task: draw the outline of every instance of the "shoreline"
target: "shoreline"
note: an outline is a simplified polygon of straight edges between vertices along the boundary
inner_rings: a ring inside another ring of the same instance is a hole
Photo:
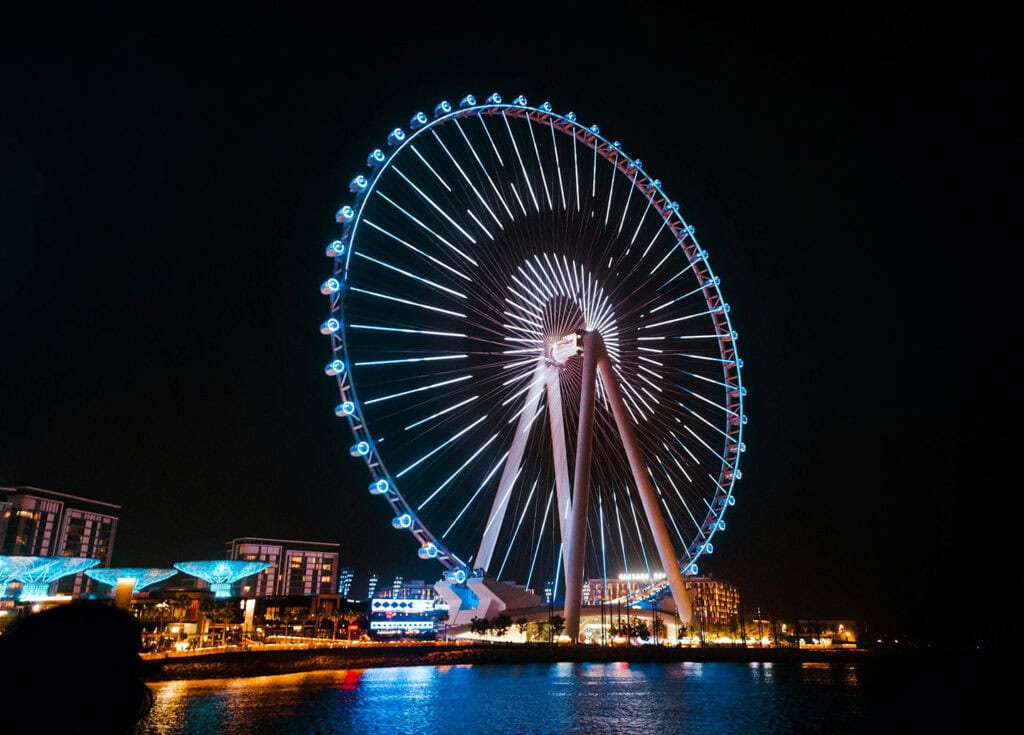
[[[387,667],[554,663],[687,663],[857,663],[871,661],[894,661],[946,655],[932,650],[745,648],[711,648],[563,646],[508,644],[439,645],[424,644],[396,646],[368,646],[290,650],[262,650],[230,651],[147,660],[147,681],[252,677],[326,670],[359,669]]]

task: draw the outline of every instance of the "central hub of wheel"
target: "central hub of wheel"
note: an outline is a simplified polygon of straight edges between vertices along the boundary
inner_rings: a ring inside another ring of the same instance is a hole
[[[565,365],[569,358],[582,354],[583,349],[582,332],[578,332],[567,335],[563,337],[550,340],[546,347],[545,356],[550,364],[559,366],[560,367]]]

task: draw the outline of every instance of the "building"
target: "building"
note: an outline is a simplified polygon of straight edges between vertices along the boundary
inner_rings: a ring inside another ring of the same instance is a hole
[[[715,627],[730,630],[739,629],[739,620],[740,596],[736,587],[730,583],[715,579],[710,575],[704,576],[684,577],[684,583],[693,605],[695,623],[701,623],[706,627]]]
[[[378,582],[378,574],[372,574],[368,581],[367,594],[366,599],[372,599],[374,595]]]
[[[354,570],[350,567],[342,567],[339,573],[339,579],[338,592],[341,598],[347,599],[350,593],[352,583],[354,576]]]
[[[121,506],[113,504],[30,486],[11,487],[0,487],[0,554],[22,556],[61,556],[97,559],[101,566],[110,566]],[[96,583],[81,572],[54,582],[50,592],[54,594],[69,594],[76,597],[95,589]]]
[[[254,597],[337,594],[339,579],[339,543],[317,542],[250,537],[235,538],[227,544],[228,559],[243,561],[263,561],[269,564],[268,568],[250,579],[244,581],[246,587],[238,591],[241,596]]]
[[[437,631],[439,616],[449,611],[449,607],[441,598],[432,585],[420,580],[405,580],[397,576],[392,588],[381,590],[380,595],[371,599],[370,631],[380,635],[417,635],[432,634]]]
[[[582,591],[582,600],[584,605],[594,605],[619,601],[632,601],[643,596],[644,592],[650,588],[651,576],[645,573],[620,573],[618,577],[605,579],[600,578],[586,579]],[[655,582],[665,579],[664,573],[654,573]]]

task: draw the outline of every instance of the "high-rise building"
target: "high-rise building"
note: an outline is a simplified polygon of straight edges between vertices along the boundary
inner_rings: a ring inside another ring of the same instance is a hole
[[[739,616],[740,596],[736,587],[730,583],[715,579],[710,575],[684,578],[685,587],[693,605],[695,620],[703,620],[705,625],[717,626],[731,629],[739,626]]]
[[[354,570],[350,567],[342,567],[339,573],[338,593],[343,598],[348,598],[351,589],[351,585],[354,577]]]
[[[372,574],[369,579],[368,584],[368,588],[367,595],[366,599],[372,599],[374,596],[378,582],[378,574]]]
[[[333,594],[338,590],[338,564],[340,545],[335,543],[301,541],[251,537],[241,537],[227,543],[228,558],[232,560],[264,561],[269,563],[269,567],[261,573],[242,582],[246,587],[237,592],[243,596],[261,597],[274,596]]]
[[[31,556],[62,556],[99,559],[102,566],[109,566],[112,556],[120,506],[113,504],[31,486],[0,487],[0,554]],[[61,579],[52,585],[51,593],[78,596],[95,588],[96,582],[81,573]]]
[[[392,592],[392,597],[399,597],[403,584],[403,577],[400,575],[395,577],[393,581]]]

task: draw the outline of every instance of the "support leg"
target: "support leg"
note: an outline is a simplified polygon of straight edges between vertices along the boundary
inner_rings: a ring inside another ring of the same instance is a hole
[[[620,436],[656,546],[660,560],[666,574],[679,617],[683,624],[688,624],[692,617],[692,607],[686,592],[679,564],[653,487],[634,433],[611,362],[603,351],[598,360],[598,366]]]
[[[558,368],[553,366],[548,368],[549,374],[545,382],[550,431],[551,436],[557,498],[558,504],[557,511],[562,542],[563,556],[563,570],[568,569],[568,533],[569,519],[568,515],[571,504],[563,414],[560,383]]]
[[[544,372],[547,368],[541,360],[531,377],[530,387],[527,391],[523,407],[496,492],[477,554],[474,559],[473,566],[486,572],[490,564],[508,503],[507,498],[508,492],[517,475],[527,442],[532,421],[544,389]]]
[[[566,620],[565,632],[574,643],[578,642],[580,623],[580,612],[584,567],[592,458],[593,431],[595,412],[596,375],[599,355],[604,351],[602,338],[595,332],[589,332],[584,336],[583,369],[574,479],[569,528],[569,551],[567,558],[565,603],[564,608]]]

